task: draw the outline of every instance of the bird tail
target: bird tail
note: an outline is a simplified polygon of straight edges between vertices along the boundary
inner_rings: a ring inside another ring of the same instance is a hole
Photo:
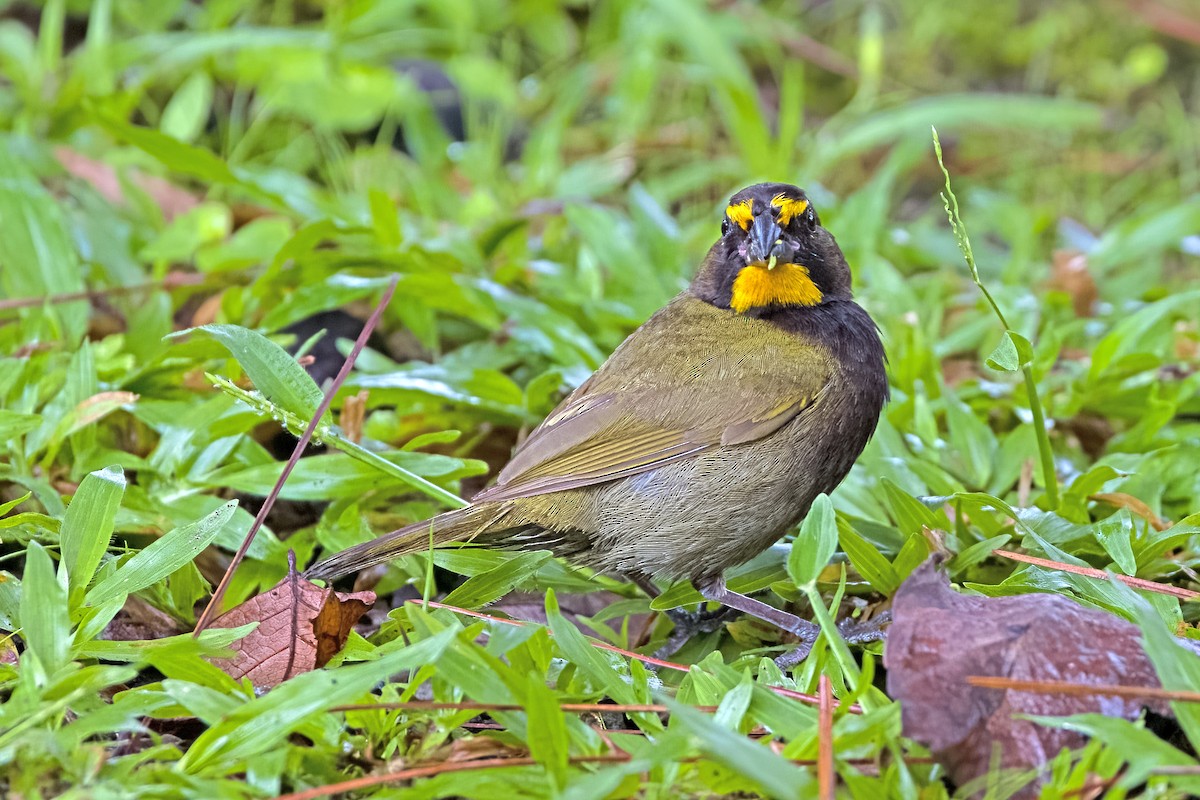
[[[469,542],[501,520],[512,508],[506,504],[484,503],[446,512],[430,519],[415,523],[337,553],[307,569],[303,574],[304,578],[330,580],[403,556],[453,544]]]

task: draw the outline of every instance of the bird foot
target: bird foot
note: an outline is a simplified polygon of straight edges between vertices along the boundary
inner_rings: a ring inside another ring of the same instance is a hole
[[[703,610],[690,612],[679,609],[671,609],[664,612],[674,624],[674,629],[663,644],[655,653],[656,658],[667,659],[680,650],[693,635],[712,633],[737,617],[740,613],[737,609],[722,607],[712,611]]]
[[[837,625],[838,632],[849,645],[860,645],[886,639],[886,627],[891,621],[891,612],[887,611],[863,623],[848,617]],[[819,632],[819,628],[811,623],[801,621],[805,627],[789,630],[801,640],[796,647],[774,659],[777,666],[785,672],[803,662],[808,656]]]
[[[886,640],[887,628],[892,620],[891,610],[883,612],[867,621],[857,621],[848,617],[838,624],[838,629],[843,638],[848,644],[857,645]]]

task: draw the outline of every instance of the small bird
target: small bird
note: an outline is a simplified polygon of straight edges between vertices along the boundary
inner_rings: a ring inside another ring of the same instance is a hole
[[[722,572],[762,553],[805,516],[817,495],[830,492],[842,481],[872,435],[889,394],[883,345],[871,316],[852,300],[850,271],[843,254],[802,189],[783,183],[760,183],[734,193],[726,208],[720,234],[691,284],[626,339],[594,374],[565,399],[519,446],[493,486],[478,494],[470,505],[406,527],[338,553],[308,569],[305,577],[327,580],[410,553],[461,543],[508,549],[546,549],[574,563],[625,576],[653,593],[652,579],[689,579],[705,598],[779,626],[810,646],[818,630],[811,622],[726,588]]]

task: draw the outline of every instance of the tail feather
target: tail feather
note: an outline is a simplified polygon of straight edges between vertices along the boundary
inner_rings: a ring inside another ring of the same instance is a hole
[[[337,553],[307,569],[303,574],[304,578],[330,580],[403,556],[428,550],[431,545],[436,548],[450,544],[470,541],[503,519],[511,509],[511,505],[484,503],[446,512],[430,519],[415,523]]]

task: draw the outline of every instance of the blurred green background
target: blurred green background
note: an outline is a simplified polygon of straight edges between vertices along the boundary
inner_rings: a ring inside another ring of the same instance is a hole
[[[1130,617],[1132,611],[1092,582],[987,557],[998,544],[1152,579],[1194,585],[1200,500],[1200,10],[1187,0],[956,0],[502,2],[69,0],[0,3],[0,501],[6,588],[0,588],[0,628],[19,629],[25,565],[59,550],[67,501],[90,472],[120,464],[127,482],[107,529],[117,533],[101,579],[162,533],[243,501],[221,524],[212,550],[137,594],[186,629],[291,449],[265,416],[306,418],[285,384],[256,412],[204,373],[240,383],[261,343],[242,327],[313,356],[317,383],[332,375],[390,274],[401,278],[384,322],[336,401],[366,391],[361,446],[443,489],[470,496],[507,457],[514,442],[687,280],[717,235],[725,197],[759,179],[804,186],[853,266],[857,296],[882,328],[894,397],[867,452],[835,497],[847,583],[842,609],[880,606],[932,548],[952,553],[951,576],[989,594],[1056,591]],[[403,474],[373,469],[333,447],[305,457],[233,585],[232,603],[280,580],[291,548],[302,562],[444,508]],[[27,740],[0,733],[0,759],[30,792],[136,773],[152,784],[179,758],[164,749],[140,767],[93,743],[94,763],[74,756],[59,689],[80,679],[70,662],[100,670],[96,638],[107,620],[72,586],[69,617],[44,629],[42,680],[16,691],[18,670],[1,663],[10,699],[0,730],[33,713],[46,724]],[[331,757],[319,766],[290,739],[293,723],[263,729],[255,747],[210,744],[183,766],[187,792],[265,792],[334,780],[357,767]],[[588,634],[650,652],[670,626],[639,642],[628,620],[647,605],[620,585],[549,561],[448,553],[435,559],[452,573],[499,577],[454,599],[482,607],[512,587],[582,593],[604,586],[626,597],[593,619]],[[981,274],[1015,332],[1034,342],[1030,373],[1044,407],[1061,500],[1048,499],[1029,395],[1015,364],[993,356],[1005,333],[973,284],[945,215],[930,128],[937,127]],[[764,768],[710,759],[730,731],[690,721],[710,749],[669,751],[647,770],[662,797],[759,789]],[[305,728],[314,745],[426,756],[460,724],[444,716],[416,743],[383,726]],[[750,667],[780,643],[750,624],[692,640],[678,658],[698,662],[715,648],[727,662]],[[781,553],[769,553],[733,577],[807,613]],[[203,671],[194,651],[173,651],[141,669],[233,696],[245,690]],[[868,777],[839,764],[873,791],[942,791],[936,768],[925,764]],[[894,706],[851,732],[862,754],[903,753]],[[794,677],[762,676],[810,692],[824,670],[843,688],[843,666],[821,648]],[[431,634],[400,611],[376,640],[352,636],[353,661],[405,634]],[[427,581],[427,560],[411,556],[377,577],[381,593]],[[718,665],[709,684],[681,683],[679,697],[716,704],[739,678]],[[592,773],[577,767],[520,784],[530,797],[586,783]],[[153,703],[131,690],[126,715],[87,730],[127,730]],[[1160,596],[1154,607],[1170,626],[1187,631],[1197,612]],[[588,696],[575,673],[557,686],[558,698]],[[179,338],[170,333],[203,324],[242,326]],[[223,782],[256,763],[250,789]],[[97,687],[121,685],[132,676],[96,672]],[[569,750],[574,755],[596,744],[574,729]],[[446,678],[436,691],[460,700],[465,687]],[[437,784],[474,797],[487,783]],[[1092,750],[1096,770],[1120,764]],[[821,587],[833,597],[838,567]]]

